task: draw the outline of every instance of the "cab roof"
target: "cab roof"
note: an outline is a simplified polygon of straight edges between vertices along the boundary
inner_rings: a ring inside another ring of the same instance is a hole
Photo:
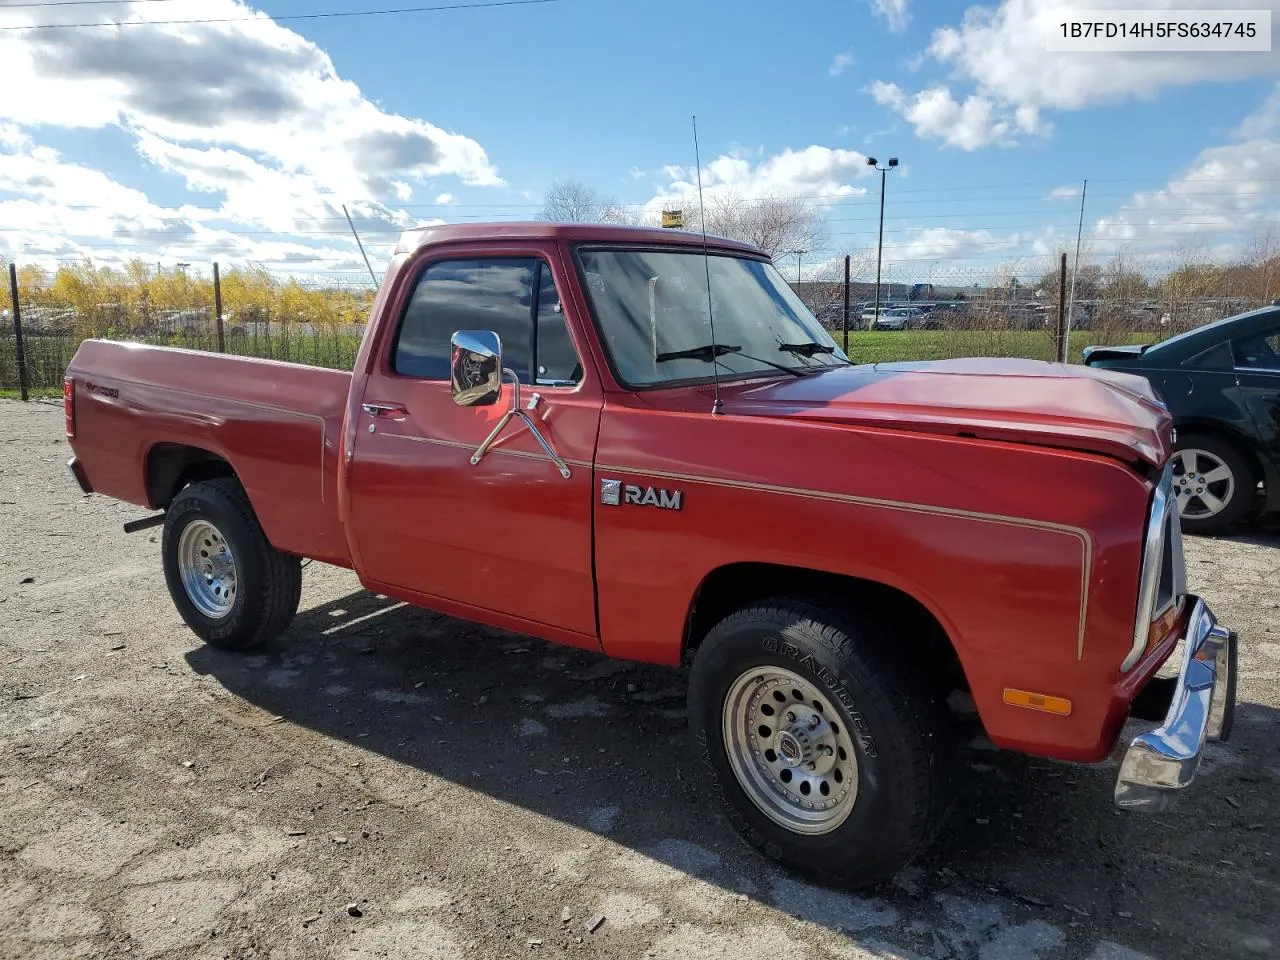
[[[701,248],[704,244],[702,234],[681,230],[599,224],[565,223],[538,221],[504,221],[433,225],[415,228],[403,232],[395,250],[396,255],[412,253],[428,245],[499,240],[549,240],[572,243],[648,245]],[[707,236],[706,242],[710,249],[765,256],[756,246],[720,237]]]

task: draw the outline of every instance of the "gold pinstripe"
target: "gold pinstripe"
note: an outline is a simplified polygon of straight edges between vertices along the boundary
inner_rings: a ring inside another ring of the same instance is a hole
[[[636,474],[659,479],[749,490],[773,494],[891,509],[936,516],[952,517],[996,524],[1041,530],[1075,537],[1082,546],[1081,596],[1077,638],[1077,660],[1083,659],[1084,637],[1093,554],[1093,540],[1088,531],[1082,528],[1053,522],[901,501],[793,487],[676,473],[645,468],[597,464],[597,472],[613,474]]]

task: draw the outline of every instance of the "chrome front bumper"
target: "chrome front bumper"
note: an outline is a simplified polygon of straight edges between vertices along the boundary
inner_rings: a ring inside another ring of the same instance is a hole
[[[1146,812],[1159,812],[1170,808],[1179,793],[1195,776],[1206,741],[1227,741],[1231,731],[1236,701],[1237,634],[1219,625],[1206,604],[1199,598],[1187,597],[1193,608],[1187,626],[1182,664],[1167,715],[1159,728],[1136,737],[1125,752],[1113,796],[1118,807]]]

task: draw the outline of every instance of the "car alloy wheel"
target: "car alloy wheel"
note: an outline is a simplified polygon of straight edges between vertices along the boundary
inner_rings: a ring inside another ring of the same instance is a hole
[[[1229,466],[1213,453],[1203,449],[1188,447],[1177,452],[1172,463],[1173,482],[1180,517],[1193,520],[1201,520],[1216,516],[1226,509],[1236,492],[1236,479]]]

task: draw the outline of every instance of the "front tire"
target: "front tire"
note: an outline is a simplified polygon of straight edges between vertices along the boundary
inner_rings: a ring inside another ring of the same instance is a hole
[[[261,646],[286,628],[296,613],[301,593],[301,567],[299,558],[276,550],[265,537],[242,486],[235,478],[221,478],[189,485],[178,494],[167,508],[162,541],[162,558],[166,582],[173,602],[185,622],[206,644],[223,649],[239,651]]]
[[[861,886],[888,879],[926,848],[936,835],[949,804],[949,778],[954,753],[944,698],[885,652],[893,649],[887,629],[872,620],[860,621],[839,609],[803,601],[781,599],[736,611],[711,630],[697,652],[691,674],[690,719],[715,796],[734,827],[765,855],[810,873]]]
[[[1182,529],[1188,533],[1209,535],[1222,532],[1244,519],[1253,507],[1256,493],[1257,478],[1251,464],[1229,443],[1211,434],[1189,433],[1178,437],[1173,460],[1173,482]]]

